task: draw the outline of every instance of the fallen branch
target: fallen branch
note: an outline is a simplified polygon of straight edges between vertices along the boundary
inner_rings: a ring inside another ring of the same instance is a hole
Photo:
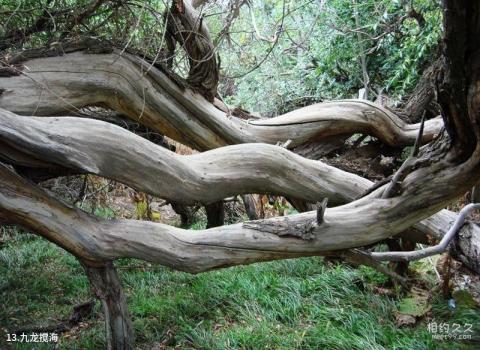
[[[193,155],[182,156],[150,142],[126,130],[102,121],[74,117],[54,118],[22,117],[0,109],[0,134],[2,142],[9,145],[0,149],[0,157],[11,163],[25,166],[29,164],[33,167],[65,167],[80,173],[92,173],[124,183],[140,191],[183,204],[212,203],[237,194],[260,193],[269,193],[294,197],[301,195],[302,199],[315,203],[328,196],[330,203],[339,204],[353,200],[361,188],[369,187],[370,181],[319,162],[303,158],[281,147],[264,144],[247,144],[232,146]]]
[[[13,172],[7,166],[0,166],[0,220],[12,221],[25,226],[61,246],[87,263],[95,266],[109,260],[130,257],[156,262],[176,269],[194,273],[229,266],[276,259],[327,254],[332,251],[349,249],[374,243],[403,231],[421,219],[429,216],[443,207],[455,197],[457,193],[470,188],[476,179],[473,175],[479,170],[476,158],[480,154],[480,150],[456,172],[454,167],[440,171],[437,165],[434,169],[436,176],[430,176],[421,169],[421,177],[430,179],[420,185],[412,172],[405,180],[408,190],[399,197],[381,200],[376,193],[346,205],[325,210],[322,223],[318,226],[316,211],[263,220],[263,228],[251,228],[255,221],[193,232],[157,223],[129,220],[100,220],[87,214],[76,208],[72,208],[55,199]],[[456,181],[455,194],[444,193],[427,207],[422,202],[409,200],[409,196],[430,198],[435,189],[444,187]],[[309,240],[279,236],[280,232],[296,232],[299,226],[309,227]]]

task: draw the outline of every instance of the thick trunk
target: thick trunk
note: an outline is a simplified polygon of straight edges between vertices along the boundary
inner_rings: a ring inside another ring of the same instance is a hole
[[[107,345],[107,350],[125,350],[134,349],[134,341],[133,326],[131,322],[125,296],[122,289],[121,283],[112,262],[107,262],[102,266],[96,266],[94,267],[84,264],[85,271],[89,280],[94,294],[101,302],[104,310]]]

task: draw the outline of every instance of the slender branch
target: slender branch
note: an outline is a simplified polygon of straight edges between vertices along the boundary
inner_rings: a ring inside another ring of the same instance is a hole
[[[400,251],[396,252],[363,252],[361,253],[378,261],[412,261],[420,259],[445,252],[448,246],[451,241],[459,231],[465,222],[467,216],[474,210],[480,209],[480,204],[467,204],[460,212],[456,220],[442,239],[437,245],[416,251],[404,252]]]
[[[426,113],[426,111],[424,111],[422,116],[420,126],[419,131],[412,150],[411,157],[417,157],[419,152],[420,146],[422,142],[423,133],[424,131],[424,127],[426,119],[425,117]]]
[[[418,155],[419,149],[423,135],[425,120],[425,113],[422,118],[422,119],[417,137],[410,156],[404,162],[393,176],[392,180],[382,194],[382,198],[389,198],[395,195],[396,190],[399,185],[404,178],[408,175],[408,172],[415,163]]]

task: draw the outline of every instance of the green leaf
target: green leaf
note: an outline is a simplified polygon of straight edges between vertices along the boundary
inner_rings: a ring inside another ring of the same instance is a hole
[[[424,291],[413,289],[409,296],[401,300],[398,306],[398,311],[402,314],[409,315],[417,317],[420,317],[426,314],[431,308],[429,302],[429,295]]]

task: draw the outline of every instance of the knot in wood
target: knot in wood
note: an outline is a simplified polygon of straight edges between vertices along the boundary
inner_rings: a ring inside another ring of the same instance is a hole
[[[294,237],[299,238],[305,240],[311,240],[315,238],[315,230],[318,226],[315,220],[309,221],[305,223],[295,223],[288,219],[287,217],[282,220],[276,221],[266,220],[262,220],[250,221],[243,223],[243,227],[246,228],[256,230],[262,232],[274,234],[280,237]]]

